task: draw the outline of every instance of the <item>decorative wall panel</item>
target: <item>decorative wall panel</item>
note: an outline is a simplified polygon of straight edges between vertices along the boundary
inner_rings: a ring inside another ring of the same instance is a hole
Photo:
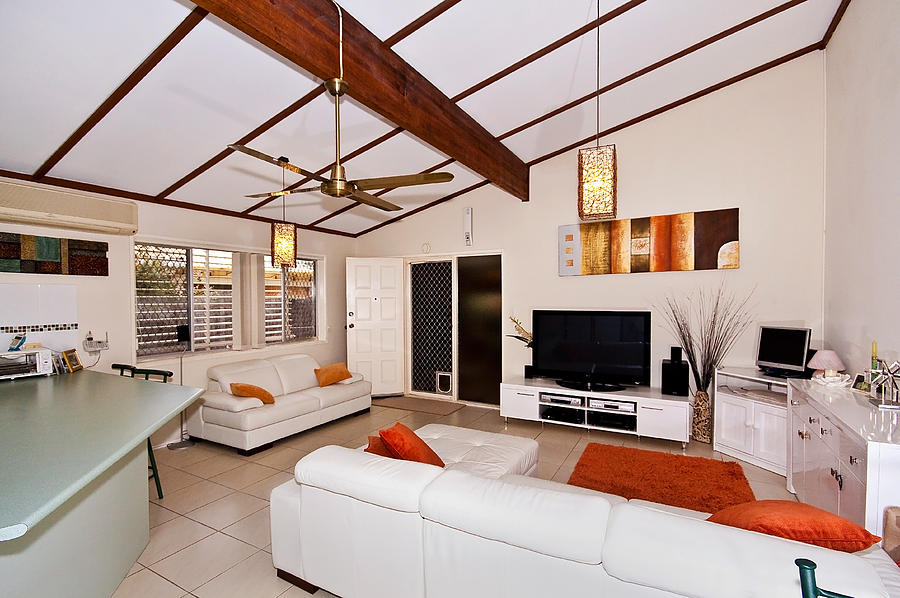
[[[562,276],[739,268],[740,262],[739,235],[739,208],[675,214],[625,220],[602,221],[559,226],[559,275]]]
[[[9,233],[0,233],[0,272],[101,276],[108,276],[108,243],[101,242]]]

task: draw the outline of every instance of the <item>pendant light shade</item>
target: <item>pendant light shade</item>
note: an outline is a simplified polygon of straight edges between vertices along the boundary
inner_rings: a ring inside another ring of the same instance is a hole
[[[296,228],[295,224],[286,222],[272,222],[271,245],[271,259],[273,267],[280,267],[284,265],[291,267],[296,266],[296,253],[297,241]]]
[[[578,202],[579,218],[583,220],[609,219],[616,217],[616,154],[615,145],[606,145],[582,149],[578,153],[578,171],[579,175],[578,188],[579,197]]]

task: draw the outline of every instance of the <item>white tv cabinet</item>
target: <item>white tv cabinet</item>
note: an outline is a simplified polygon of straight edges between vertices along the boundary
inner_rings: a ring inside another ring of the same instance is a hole
[[[502,417],[528,420],[679,441],[684,445],[689,440],[692,409],[689,397],[663,395],[659,389],[646,387],[632,387],[618,392],[599,392],[569,389],[561,386],[551,379],[512,377],[500,384],[500,412]]]
[[[723,367],[716,370],[714,381],[713,411],[714,417],[713,449],[781,475],[786,475],[787,455],[787,381],[783,378],[767,376],[754,367]]]

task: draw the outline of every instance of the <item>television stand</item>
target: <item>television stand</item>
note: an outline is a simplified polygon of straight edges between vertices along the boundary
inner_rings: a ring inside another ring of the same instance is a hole
[[[685,445],[689,440],[692,408],[690,398],[662,394],[660,389],[643,386],[627,387],[615,393],[600,389],[596,383],[588,390],[563,386],[551,379],[533,378],[526,379],[520,376],[505,378],[500,387],[500,415],[505,418],[516,418],[549,424],[578,427],[583,429],[612,432],[677,441]],[[581,381],[581,385],[587,385],[587,381]]]
[[[615,392],[625,390],[626,387],[621,385],[598,382],[581,381],[573,380],[556,380],[556,384],[565,388],[577,390],[599,392]]]

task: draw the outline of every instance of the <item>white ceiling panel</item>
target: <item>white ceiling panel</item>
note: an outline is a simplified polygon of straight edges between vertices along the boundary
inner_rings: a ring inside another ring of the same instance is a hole
[[[90,2],[62,2],[51,0],[34,0],[25,2],[3,2],[0,21],[0,70],[3,78],[0,93],[0,168],[29,173],[37,169],[174,29],[190,13],[190,8],[172,0],[94,0]]]
[[[611,91],[603,96],[600,109],[603,130],[646,113],[822,39],[839,0],[815,0],[800,5],[711,45]],[[528,161],[556,150],[590,135],[596,131],[595,101],[587,102],[506,139],[504,143],[523,160]]]
[[[317,84],[211,17],[206,18],[102,121],[52,170],[50,175],[151,194],[158,193],[233,142],[312,89]]]
[[[341,0],[339,3],[344,10],[348,12],[369,30],[383,41],[425,13],[439,3],[439,0],[394,0],[384,3],[374,2],[370,0]]]
[[[454,180],[448,183],[401,188],[396,189],[382,196],[385,199],[403,207],[403,211],[388,212],[365,206],[359,206],[323,222],[321,226],[345,232],[358,233],[380,223],[397,217],[408,211],[447,196],[483,180],[471,171],[455,162],[443,169],[454,174]]]
[[[294,164],[314,173],[334,161],[334,135],[333,104],[329,95],[324,93],[302,109],[246,145],[275,157],[286,156]],[[282,183],[280,168],[240,153],[235,153],[172,193],[174,199],[209,205],[231,206],[242,205],[244,209],[254,204],[254,200],[243,198],[246,194],[259,193],[280,188]],[[344,154],[367,143],[394,128],[354,102],[342,100],[341,109],[342,149]],[[287,172],[285,181],[289,185],[300,179],[296,175]]]
[[[418,173],[446,160],[446,156],[436,151],[410,134],[404,131],[353,159],[345,163],[348,178],[353,179],[412,174]]]
[[[772,0],[755,0],[734,5],[715,0],[687,0],[677,3],[657,0],[640,5],[601,27],[601,86],[611,83],[722,31],[769,9],[776,3]],[[596,90],[596,32],[591,32],[515,72],[460,102],[460,106],[495,135],[501,134]]]
[[[395,46],[395,51],[447,95],[451,97],[577,29],[597,17],[595,0],[566,0],[554,2],[543,0],[494,0],[490,2],[461,2]],[[601,0],[601,9],[604,13],[621,4],[625,0]]]

